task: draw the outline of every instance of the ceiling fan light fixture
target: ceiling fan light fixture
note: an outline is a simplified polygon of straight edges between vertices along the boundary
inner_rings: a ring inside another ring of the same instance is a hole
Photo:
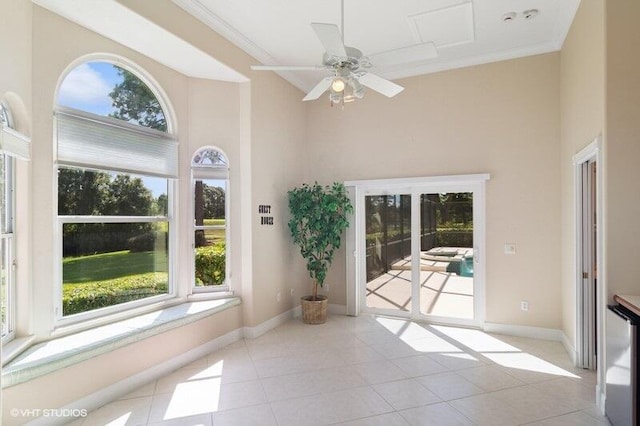
[[[334,92],[338,93],[343,92],[346,86],[344,79],[340,77],[335,77],[331,84],[331,90]]]
[[[329,96],[331,105],[333,106],[334,105],[339,104],[342,102],[343,98],[342,93],[340,92],[337,93],[331,92]]]
[[[354,97],[358,99],[362,99],[364,95],[365,90],[363,86],[360,84],[356,78],[351,77],[348,82],[348,84],[351,89],[351,93]]]

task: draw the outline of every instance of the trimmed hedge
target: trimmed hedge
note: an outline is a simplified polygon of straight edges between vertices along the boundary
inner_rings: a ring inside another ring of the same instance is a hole
[[[473,230],[453,229],[438,229],[436,233],[436,247],[473,247]]]
[[[63,286],[63,312],[64,316],[88,311],[166,293],[168,288],[168,278],[166,273],[153,272],[132,276],[102,281],[77,284],[67,284]]]
[[[225,243],[221,242],[210,246],[200,247],[196,248],[195,261],[195,267],[196,285],[200,286],[211,285],[219,285],[224,283],[225,279],[225,270],[226,266],[225,257]]]

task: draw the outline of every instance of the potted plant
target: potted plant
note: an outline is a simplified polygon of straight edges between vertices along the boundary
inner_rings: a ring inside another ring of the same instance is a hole
[[[317,182],[312,185],[306,184],[288,191],[289,206],[291,217],[288,224],[294,243],[298,245],[302,256],[306,261],[309,274],[313,281],[313,294],[301,298],[303,321],[310,324],[320,324],[326,322],[327,306],[327,296],[318,295],[318,287],[322,287],[335,252],[340,246],[343,231],[349,226],[347,218],[353,209],[343,184],[337,182],[330,186],[321,186]]]

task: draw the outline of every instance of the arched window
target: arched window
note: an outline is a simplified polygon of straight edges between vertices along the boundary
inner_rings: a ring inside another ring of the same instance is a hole
[[[227,158],[224,153],[214,147],[203,147],[196,152],[192,158],[192,167],[194,202],[194,250],[195,266],[194,281],[195,291],[210,290],[228,290],[229,286],[228,272],[229,268],[228,249],[228,211],[229,199],[228,195],[229,177],[229,170]]]
[[[177,174],[177,141],[166,131],[170,128],[162,101],[140,75],[124,65],[103,61],[92,61],[79,64],[67,74],[59,86],[55,113],[57,144],[58,217],[61,253],[62,281],[59,286],[57,319],[68,322],[141,305],[172,296],[170,235],[174,232],[171,189]]]
[[[12,128],[13,128],[13,122],[10,111],[9,110],[3,103],[0,103],[0,124],[5,127]]]

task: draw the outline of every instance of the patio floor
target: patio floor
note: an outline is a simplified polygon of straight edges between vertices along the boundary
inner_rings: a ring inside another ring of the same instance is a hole
[[[421,258],[420,287],[420,312],[423,314],[466,319],[473,319],[473,277],[464,277],[451,272],[446,272],[447,262],[442,261],[435,257],[422,254]],[[411,307],[411,280],[410,259],[403,259],[393,265],[391,270],[367,283],[366,307],[375,308],[410,311]],[[459,249],[462,255],[473,249]]]

